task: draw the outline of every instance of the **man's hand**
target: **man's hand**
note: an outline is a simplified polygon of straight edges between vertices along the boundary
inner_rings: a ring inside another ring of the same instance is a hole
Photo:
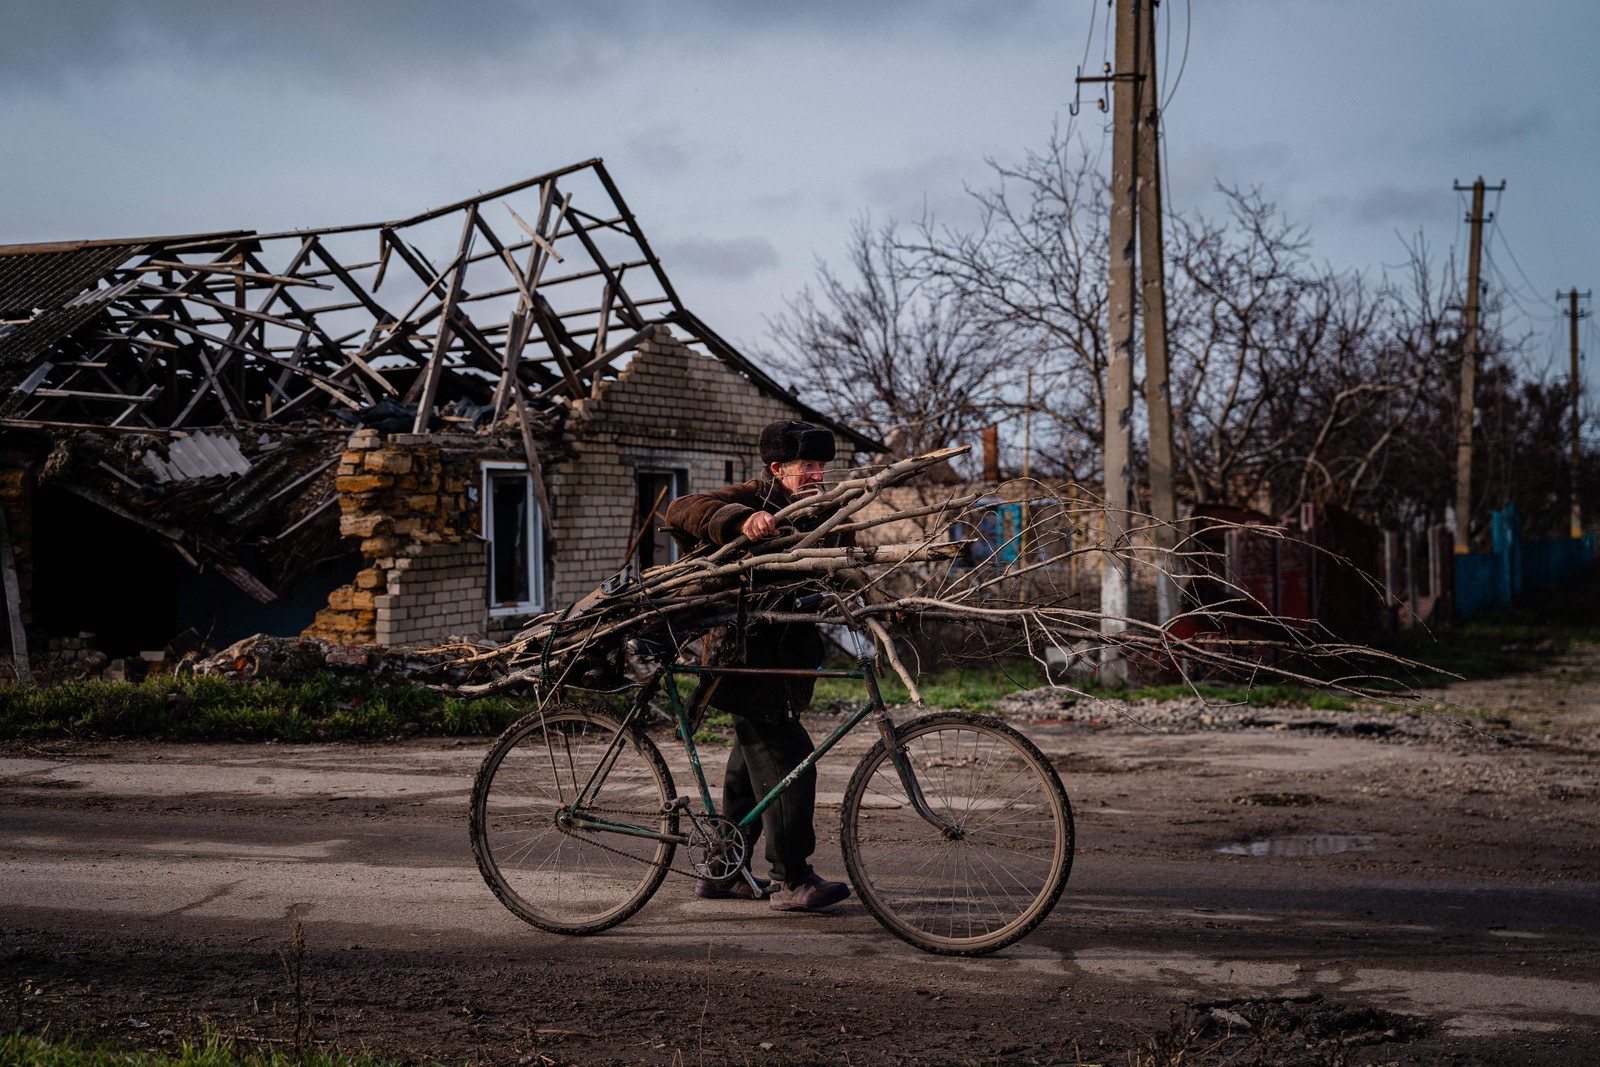
[[[756,511],[745,520],[741,527],[741,532],[751,540],[760,540],[771,536],[776,533],[777,527],[772,515],[764,511]]]

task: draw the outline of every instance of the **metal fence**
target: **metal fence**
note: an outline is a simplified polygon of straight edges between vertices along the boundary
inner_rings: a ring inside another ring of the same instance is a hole
[[[1554,586],[1579,576],[1594,564],[1597,554],[1597,535],[1592,531],[1582,538],[1524,542],[1521,533],[1521,518],[1514,505],[1508,505],[1492,514],[1492,548],[1489,552],[1464,554],[1455,556],[1456,619],[1462,622],[1483,609],[1509,607],[1530,590]]]

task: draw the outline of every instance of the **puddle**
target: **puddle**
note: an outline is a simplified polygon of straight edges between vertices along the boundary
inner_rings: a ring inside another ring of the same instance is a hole
[[[1305,835],[1285,835],[1223,845],[1215,850],[1221,853],[1261,857],[1309,857],[1331,855],[1349,852],[1376,851],[1376,835],[1310,834]]]

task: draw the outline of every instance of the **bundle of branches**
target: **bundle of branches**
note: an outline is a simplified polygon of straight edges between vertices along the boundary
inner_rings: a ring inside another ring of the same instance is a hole
[[[565,684],[602,685],[620,682],[628,642],[656,657],[670,656],[714,628],[797,621],[843,625],[868,636],[919,703],[917,682],[902,653],[927,647],[913,638],[939,627],[958,636],[938,647],[940,657],[1028,656],[1057,669],[1065,662],[1096,665],[1112,660],[1184,678],[1266,675],[1353,692],[1365,692],[1373,657],[1401,662],[1335,639],[1311,620],[1280,618],[1215,570],[1214,553],[1192,528],[1175,538],[1178,548],[1157,549],[1153,519],[1130,515],[1108,539],[1105,505],[1079,488],[1016,483],[983,493],[908,485],[921,473],[967,451],[948,448],[874,469],[851,470],[843,480],[776,513],[780,534],[754,543],[743,537],[635,575],[627,572],[579,602],[533,620],[515,639],[499,647],[465,649],[452,666],[468,680],[454,688],[472,695],[521,686],[547,691]],[[1163,623],[1100,611],[1097,582],[1107,562],[1150,586],[1160,573],[1177,577],[1186,592],[1186,610]],[[1251,526],[1253,536],[1290,539],[1281,529]],[[847,534],[857,535],[853,547],[828,547]]]
[[[691,642],[710,629],[728,624],[801,619],[812,622],[843,622],[846,609],[837,597],[821,600],[814,595],[869,589],[891,570],[952,559],[962,546],[926,536],[914,542],[827,547],[822,544],[909,517],[907,513],[879,508],[866,514],[885,492],[968,450],[962,448],[936,451],[876,469],[852,470],[844,480],[792,503],[775,514],[779,534],[756,542],[741,535],[724,545],[700,550],[636,575],[627,570],[590,595],[560,611],[538,616],[508,644],[466,653],[454,666],[471,670],[476,681],[458,688],[465,693],[482,693],[521,685],[550,686],[582,680],[590,684],[618,677],[628,640],[641,638],[658,654]],[[892,640],[877,618],[862,623],[892,655]],[[915,516],[940,513],[969,500],[911,509]]]

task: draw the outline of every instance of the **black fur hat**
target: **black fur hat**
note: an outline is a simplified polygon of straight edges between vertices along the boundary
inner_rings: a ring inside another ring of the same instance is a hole
[[[835,456],[835,442],[832,432],[805,422],[793,421],[778,421],[767,425],[761,432],[759,444],[761,460],[765,464],[795,460],[809,460],[832,461]]]

